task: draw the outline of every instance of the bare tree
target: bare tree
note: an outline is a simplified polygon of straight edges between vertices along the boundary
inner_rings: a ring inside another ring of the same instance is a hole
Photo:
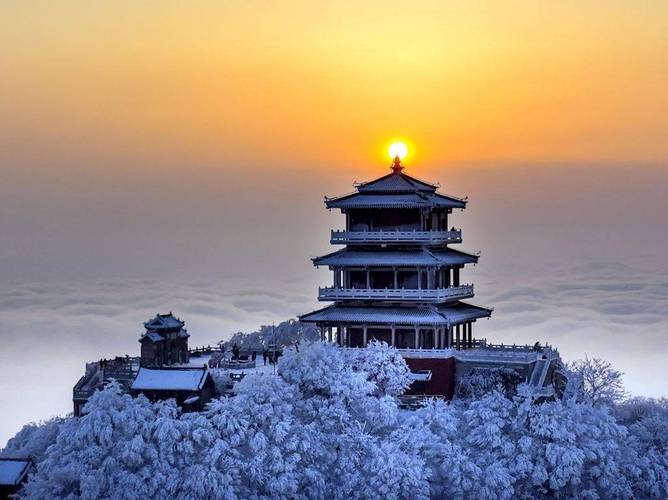
[[[622,382],[623,372],[614,369],[608,361],[598,358],[590,358],[586,356],[584,358],[568,364],[568,368],[580,381],[581,385],[581,389],[585,397],[590,400],[593,405],[618,403],[624,399],[627,394]]]

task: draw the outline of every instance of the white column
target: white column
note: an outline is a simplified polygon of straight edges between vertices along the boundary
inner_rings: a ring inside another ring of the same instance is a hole
[[[418,349],[419,347],[419,328],[417,327],[415,327],[415,349]]]
[[[370,272],[369,268],[366,268],[366,287],[367,289],[371,288],[370,285]]]
[[[418,289],[421,289],[422,287],[422,277],[420,268],[417,268],[418,285]]]
[[[363,327],[363,347],[366,347],[367,345],[367,327],[365,324]]]
[[[394,288],[397,289],[398,287],[398,277],[397,268],[395,267],[393,268],[394,276]]]
[[[391,345],[394,347],[396,347],[395,330],[395,325],[391,325]]]

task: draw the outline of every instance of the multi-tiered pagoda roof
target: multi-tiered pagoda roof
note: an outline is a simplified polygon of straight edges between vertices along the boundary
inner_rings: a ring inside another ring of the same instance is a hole
[[[438,193],[438,186],[416,179],[403,173],[401,169],[393,169],[393,172],[376,180],[359,184],[355,193],[333,198],[326,198],[326,208],[352,209],[357,208],[450,208],[465,208],[466,200]]]
[[[302,316],[300,321],[317,323],[323,333],[323,338],[348,347],[364,346],[373,337],[399,347],[422,348],[468,348],[474,345],[471,326],[477,319],[491,316],[491,309],[462,302],[474,296],[473,285],[460,283],[460,271],[464,266],[478,262],[478,256],[448,247],[462,242],[460,230],[449,228],[448,217],[454,209],[465,209],[468,200],[438,193],[438,186],[404,174],[400,160],[396,157],[391,173],[375,180],[357,185],[354,193],[324,200],[328,209],[340,209],[346,216],[346,229],[331,231],[331,244],[346,246],[342,249],[312,260],[315,266],[328,266],[334,273],[334,286],[320,288],[318,298],[322,301],[332,301],[332,305]]]

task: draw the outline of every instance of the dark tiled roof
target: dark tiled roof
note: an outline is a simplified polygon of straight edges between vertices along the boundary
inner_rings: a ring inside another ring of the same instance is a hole
[[[341,250],[313,259],[314,265],[343,266],[435,266],[458,265],[478,262],[478,257],[467,253],[451,249],[439,250],[406,250],[402,251],[392,250],[355,250],[346,248]]]
[[[390,174],[369,182],[363,183],[357,186],[358,192],[413,192],[418,191],[435,192],[437,186],[424,182],[402,173],[390,173]]]
[[[154,331],[148,331],[142,336],[141,340],[146,339],[150,340],[155,343],[164,341],[164,339],[158,332]]]
[[[385,194],[377,193],[366,193],[360,192],[342,197],[327,199],[325,203],[328,208],[338,208],[342,209],[353,208],[435,208],[439,207],[446,208],[465,208],[467,201],[457,198],[451,197],[436,193],[389,193]]]
[[[147,330],[174,329],[178,329],[184,326],[185,323],[181,320],[177,318],[171,313],[165,314],[158,314],[152,319],[144,323]]]
[[[456,324],[471,320],[490,316],[492,310],[464,303],[459,302],[454,304],[441,306],[437,308],[427,307],[365,307],[334,305],[310,313],[300,317],[300,321],[317,323],[350,324],[386,324],[409,325],[443,325]]]
[[[465,208],[466,200],[444,195],[436,192],[438,186],[419,180],[400,172],[394,172],[369,182],[363,183],[356,186],[356,192],[352,194],[326,199],[326,207],[331,208],[434,208],[438,207],[449,208]]]

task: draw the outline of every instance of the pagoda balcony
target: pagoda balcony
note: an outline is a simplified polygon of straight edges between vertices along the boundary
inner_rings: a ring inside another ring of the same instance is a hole
[[[456,230],[431,230],[427,231],[415,230],[381,230],[359,231],[332,230],[330,244],[367,244],[371,243],[392,244],[429,244],[434,245],[452,243],[459,243],[462,241],[461,230]]]
[[[418,302],[433,303],[439,303],[451,300],[458,300],[473,297],[473,285],[469,284],[453,287],[430,289],[394,289],[386,288],[382,289],[366,288],[347,288],[325,287],[319,288],[318,301],[324,301],[355,300],[394,300]]]

